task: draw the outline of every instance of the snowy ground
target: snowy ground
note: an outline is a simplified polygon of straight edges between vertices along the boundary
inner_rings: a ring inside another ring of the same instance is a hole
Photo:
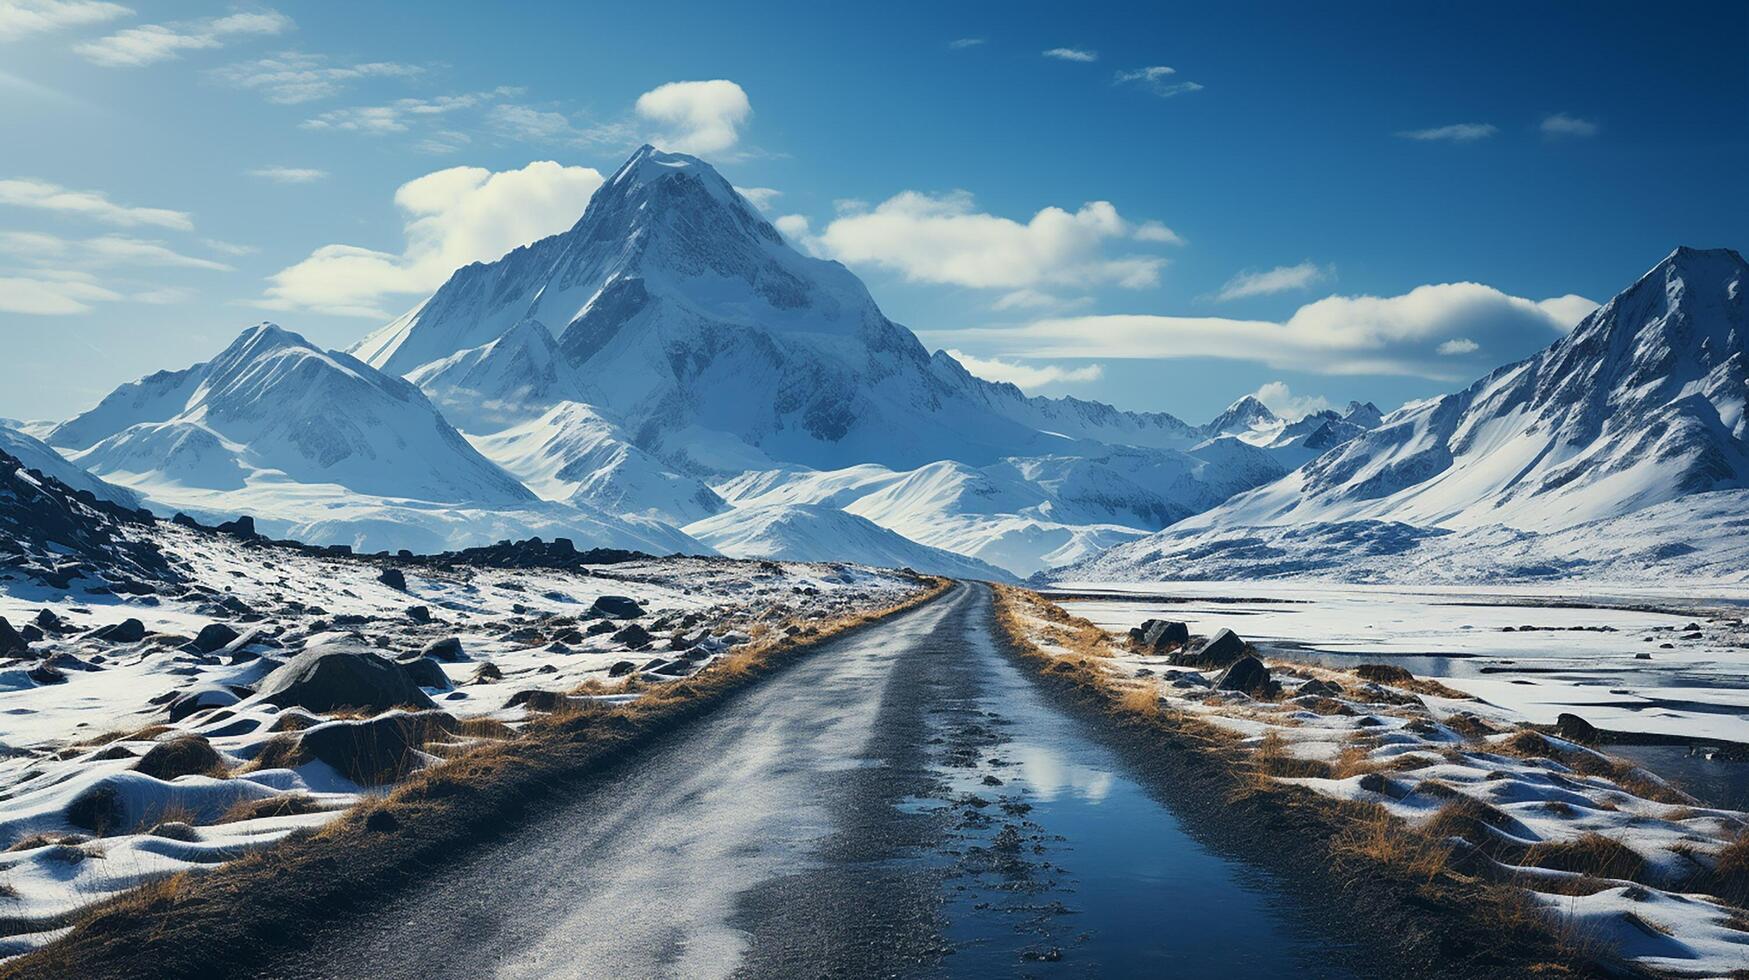
[[[0,575],[0,615],[21,629],[48,609],[66,625],[32,643],[32,658],[0,663],[0,958],[54,939],[75,910],[165,874],[211,866],[325,821],[380,785],[361,785],[321,758],[294,754],[295,765],[278,765],[288,742],[323,725],[363,725],[357,711],[333,716],[265,703],[254,691],[281,662],[301,649],[333,643],[360,643],[392,658],[415,658],[429,642],[458,638],[460,660],[423,659],[425,691],[456,730],[421,748],[425,763],[497,733],[512,731],[530,717],[525,692],[590,692],[576,697],[631,698],[615,691],[631,678],[643,686],[698,671],[748,638],[898,601],[919,587],[909,576],[854,566],[663,558],[593,567],[588,571],[403,565],[405,592],[377,580],[387,563],[312,555],[159,524],[163,548],[194,566],[195,580],[230,594],[225,604],[159,596],[131,597],[60,590]],[[216,764],[162,777],[137,770],[147,752],[189,734],[201,736],[218,755]],[[186,647],[189,639],[214,622],[243,634],[226,648],[205,654]],[[630,597],[642,607],[636,618],[607,620],[588,610],[604,594]],[[130,643],[95,638],[94,629],[139,619],[146,636]],[[649,631],[648,646],[614,636],[631,622]],[[39,671],[44,661],[59,668],[60,680]],[[108,817],[92,820],[93,800]],[[430,619],[408,613],[423,606]]]
[[[1728,847],[1741,859],[1749,813],[1700,805],[1657,776],[1573,742],[1516,727],[1513,710],[1410,679],[1366,680],[1349,671],[1276,660],[1263,650],[1281,690],[1271,697],[1215,689],[1220,673],[1167,666],[1167,657],[1140,654],[1118,641],[1119,633],[1101,642],[1095,662],[1117,688],[1151,692],[1162,707],[1228,732],[1254,760],[1279,757],[1311,774],[1276,777],[1327,796],[1376,805],[1402,821],[1431,830],[1439,837],[1468,839],[1477,871],[1517,882],[1579,939],[1598,942],[1656,972],[1679,976],[1720,976],[1749,967],[1749,916],[1701,889]],[[1385,596],[1270,595],[1275,599],[1323,600],[1293,613],[1256,600],[1227,606],[1208,601],[1215,589],[1194,602],[1071,602],[1067,608],[1112,629],[1129,629],[1151,614],[1189,621],[1193,635],[1225,627],[1260,636],[1297,621],[1303,634],[1321,623],[1333,644],[1370,648],[1367,662],[1430,644],[1468,624],[1480,633],[1479,606],[1448,612],[1426,595],[1383,602]],[[1087,652],[1041,605],[1019,605],[1021,628],[1036,646],[1055,656]],[[1620,633],[1574,636],[1614,638],[1667,625],[1647,614],[1611,613]],[[1531,625],[1568,610],[1518,608],[1516,618]],[[1233,594],[1262,598],[1256,583],[1244,583]],[[1397,632],[1380,638],[1365,635],[1393,627]]]

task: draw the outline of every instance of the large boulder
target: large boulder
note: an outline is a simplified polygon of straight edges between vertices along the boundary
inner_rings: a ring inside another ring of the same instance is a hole
[[[121,622],[101,627],[88,634],[89,637],[113,643],[124,644],[138,642],[144,638],[146,630],[143,624],[138,618],[130,618]]]
[[[1221,629],[1214,637],[1194,651],[1181,650],[1173,655],[1170,662],[1175,665],[1190,666],[1201,668],[1230,666],[1247,655],[1247,646],[1244,641],[1229,629]]]
[[[378,581],[388,587],[400,591],[406,591],[407,585],[404,574],[401,570],[394,568],[386,568],[379,574]]]
[[[650,633],[640,625],[632,623],[614,633],[612,639],[630,649],[641,649],[650,645],[653,639]]]
[[[240,699],[236,693],[220,685],[210,685],[179,694],[168,705],[169,718],[170,722],[178,722],[204,709],[224,707],[237,703]]]
[[[225,624],[219,623],[211,623],[201,629],[192,642],[194,647],[202,653],[214,653],[224,648],[239,637],[238,631]]]
[[[0,617],[0,657],[6,658],[25,657],[30,655],[28,644],[23,638],[4,617]]]
[[[400,779],[424,764],[427,757],[419,750],[428,743],[461,729],[455,717],[441,711],[428,710],[415,712],[393,712],[367,720],[342,720],[327,722],[305,730],[299,736],[299,746],[305,754],[326,763],[347,778],[362,785],[378,785]]]
[[[470,661],[471,657],[465,651],[459,637],[449,636],[428,643],[421,651],[420,656],[447,663],[458,663]]]
[[[314,712],[330,712],[345,708],[384,710],[399,707],[432,708],[436,706],[401,666],[379,656],[370,649],[353,641],[338,641],[311,647],[296,655],[265,678],[257,692],[261,700],[282,707],[301,707]]]
[[[430,688],[447,691],[453,688],[453,684],[436,660],[426,657],[420,657],[413,660],[400,662],[400,666],[417,685],[423,688]]]
[[[162,780],[172,780],[179,776],[199,774],[222,775],[228,767],[223,757],[202,736],[189,734],[179,736],[158,742],[133,766],[135,770]]]
[[[1158,619],[1148,619],[1139,626],[1131,629],[1129,634],[1132,644],[1145,653],[1163,654],[1184,647],[1189,641],[1188,625],[1182,622]]]
[[[1254,656],[1244,656],[1229,666],[1216,683],[1216,689],[1241,692],[1254,695],[1266,695],[1272,692],[1275,685],[1266,666]]]
[[[589,615],[617,619],[632,619],[644,615],[644,610],[639,603],[628,597],[613,595],[605,595],[597,598],[589,609]]]

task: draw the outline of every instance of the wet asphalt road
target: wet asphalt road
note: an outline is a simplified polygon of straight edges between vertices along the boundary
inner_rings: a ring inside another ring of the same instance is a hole
[[[1346,976],[1320,963],[1310,942],[1281,925],[1267,886],[1198,847],[1071,721],[1050,708],[993,643],[989,591],[971,584],[869,630],[828,643],[653,747],[620,780],[563,799],[560,807],[433,871],[421,886],[387,900],[377,914],[325,927],[269,975],[291,977],[523,977],[1279,975]]]

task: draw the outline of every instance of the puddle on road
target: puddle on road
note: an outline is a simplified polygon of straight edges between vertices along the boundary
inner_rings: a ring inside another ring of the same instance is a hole
[[[1137,784],[1123,776],[1113,754],[1083,734],[1078,723],[1052,709],[1016,668],[975,641],[985,685],[980,697],[938,711],[934,719],[942,792],[909,807],[944,811],[954,829],[936,860],[945,866],[946,941],[954,951],[941,962],[945,974],[967,977],[1133,975],[1140,976],[1255,976],[1350,977],[1326,962],[1305,935],[1290,930],[1269,878],[1207,850]]]

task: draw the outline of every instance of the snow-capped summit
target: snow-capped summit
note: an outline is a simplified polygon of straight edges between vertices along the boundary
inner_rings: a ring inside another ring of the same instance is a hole
[[[1270,427],[1281,421],[1272,411],[1253,395],[1246,395],[1239,399],[1203,427],[1206,435],[1213,436],[1224,434],[1242,435],[1254,429]]]
[[[1551,531],[1627,513],[1684,495],[1749,486],[1749,445],[1744,403],[1749,394],[1749,319],[1744,294],[1749,268],[1735,251],[1679,248],[1542,353],[1495,371],[1461,392],[1403,408],[1380,425],[1275,482],[1184,522],[1181,528],[1298,523],[1366,518],[1455,527],[1500,523],[1527,530]]]
[[[505,503],[532,500],[533,494],[470,447],[413,384],[377,371],[346,354],[324,351],[272,323],[263,323],[246,330],[213,360],[179,371],[160,372],[116,389],[93,409],[53,429],[46,442],[72,452],[74,461],[108,480],[141,489],[157,484],[226,492],[260,480],[335,485],[363,494],[451,502]]]
[[[1341,416],[1343,420],[1360,426],[1364,428],[1373,428],[1382,423],[1383,413],[1376,405],[1369,401],[1363,402],[1355,400],[1349,402]]]

